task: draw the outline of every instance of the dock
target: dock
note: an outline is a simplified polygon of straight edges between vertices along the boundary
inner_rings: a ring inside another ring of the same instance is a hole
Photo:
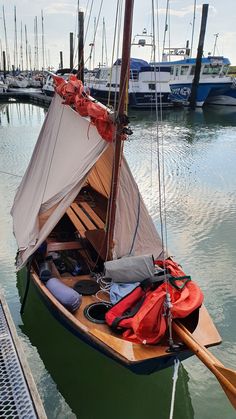
[[[0,93],[0,102],[16,102],[29,103],[48,108],[51,102],[52,98],[52,97],[46,95],[40,91],[27,91],[27,89],[12,89],[12,91],[8,91],[6,92]]]
[[[24,354],[17,332],[4,296],[0,292],[0,418],[15,418],[46,419],[47,417],[40,398],[34,381]]]

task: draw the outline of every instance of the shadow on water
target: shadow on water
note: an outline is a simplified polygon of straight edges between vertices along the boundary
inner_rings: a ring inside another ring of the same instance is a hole
[[[173,369],[171,368],[149,376],[137,376],[89,347],[64,329],[50,314],[40,299],[32,283],[22,318],[23,323],[20,327],[23,333],[29,338],[32,345],[36,346],[40,356],[46,368],[57,385],[58,389],[78,419],[140,419],[147,418],[168,419],[169,414],[172,386]],[[177,384],[175,410],[175,419],[192,419],[194,415],[188,388],[189,376],[182,365],[179,370],[179,376]],[[17,286],[21,301],[23,296],[26,276],[24,270],[17,277]],[[52,419],[56,418],[52,401],[45,396],[44,402],[48,416]]]

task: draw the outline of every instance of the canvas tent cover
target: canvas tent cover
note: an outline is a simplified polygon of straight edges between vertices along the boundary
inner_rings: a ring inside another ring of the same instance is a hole
[[[114,145],[103,140],[89,118],[82,117],[69,106],[62,104],[63,100],[59,95],[55,94],[46,117],[28,167],[15,196],[12,211],[14,233],[19,247],[18,268],[24,266],[30,256],[42,244],[76,197],[82,187],[87,181],[102,194],[109,196]],[[162,252],[162,246],[157,232],[144,204],[132,175],[125,159],[123,157],[121,166],[120,179],[120,185],[118,193],[114,237],[114,258],[121,257],[130,253],[134,255],[145,254],[152,254],[157,258]],[[49,214],[45,223],[40,226],[40,217],[45,213]]]

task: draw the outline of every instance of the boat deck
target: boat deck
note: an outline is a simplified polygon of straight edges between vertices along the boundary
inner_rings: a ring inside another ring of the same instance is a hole
[[[46,419],[46,415],[32,376],[25,358],[9,310],[4,298],[1,294],[0,297],[0,418],[35,418]]]

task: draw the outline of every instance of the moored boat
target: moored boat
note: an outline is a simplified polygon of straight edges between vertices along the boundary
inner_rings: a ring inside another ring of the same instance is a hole
[[[126,88],[128,83],[129,47],[127,51],[127,32],[131,36],[130,18],[132,14],[133,3],[129,0],[126,4],[125,25],[126,37],[123,41],[123,53],[120,80],[120,92],[118,112],[113,113],[86,94],[82,83],[73,75],[67,81],[55,75],[56,91],[29,165],[15,198],[12,210],[14,229],[18,244],[18,270],[28,263],[28,273],[32,272],[33,281],[47,305],[66,327],[93,347],[135,372],[147,374],[172,365],[177,357],[183,359],[199,351],[206,364],[209,356],[205,347],[219,344],[221,339],[210,317],[202,303],[203,298],[201,290],[168,255],[163,240],[158,234],[142,199],[138,188],[123,154],[124,141],[130,133],[125,107]],[[106,290],[115,284],[133,285],[133,289],[116,303],[112,302],[111,293]],[[223,369],[222,363],[211,368],[220,382]],[[188,348],[176,343],[176,336],[181,336],[182,342],[188,342]],[[234,396],[235,390],[230,382],[226,390]],[[150,317],[150,304],[154,311]],[[112,320],[116,310],[117,316]]]
[[[170,100],[170,93],[171,93],[169,84],[170,74],[170,68],[169,64],[164,67],[156,66],[154,67],[149,65],[147,61],[135,58],[130,58],[130,71],[128,93],[128,104],[130,108],[143,109],[155,108],[156,104],[165,108],[173,106]],[[121,67],[121,59],[118,59],[111,68],[107,67],[98,68],[93,77],[88,77],[85,84],[89,89],[92,96],[103,103],[114,105],[117,99],[119,90],[119,83]]]
[[[232,91],[234,94],[234,81],[232,77],[228,76],[230,61],[224,57],[217,57],[210,56],[202,58],[202,62],[199,83],[197,91],[196,106],[201,107],[208,102],[214,104],[216,100],[222,104],[230,104],[230,98],[227,103],[227,92]],[[195,69],[196,59],[192,58],[184,58],[179,60],[161,63],[160,66],[171,65],[171,74],[170,81],[171,95],[170,97],[174,104],[188,105],[191,92],[192,85]]]

